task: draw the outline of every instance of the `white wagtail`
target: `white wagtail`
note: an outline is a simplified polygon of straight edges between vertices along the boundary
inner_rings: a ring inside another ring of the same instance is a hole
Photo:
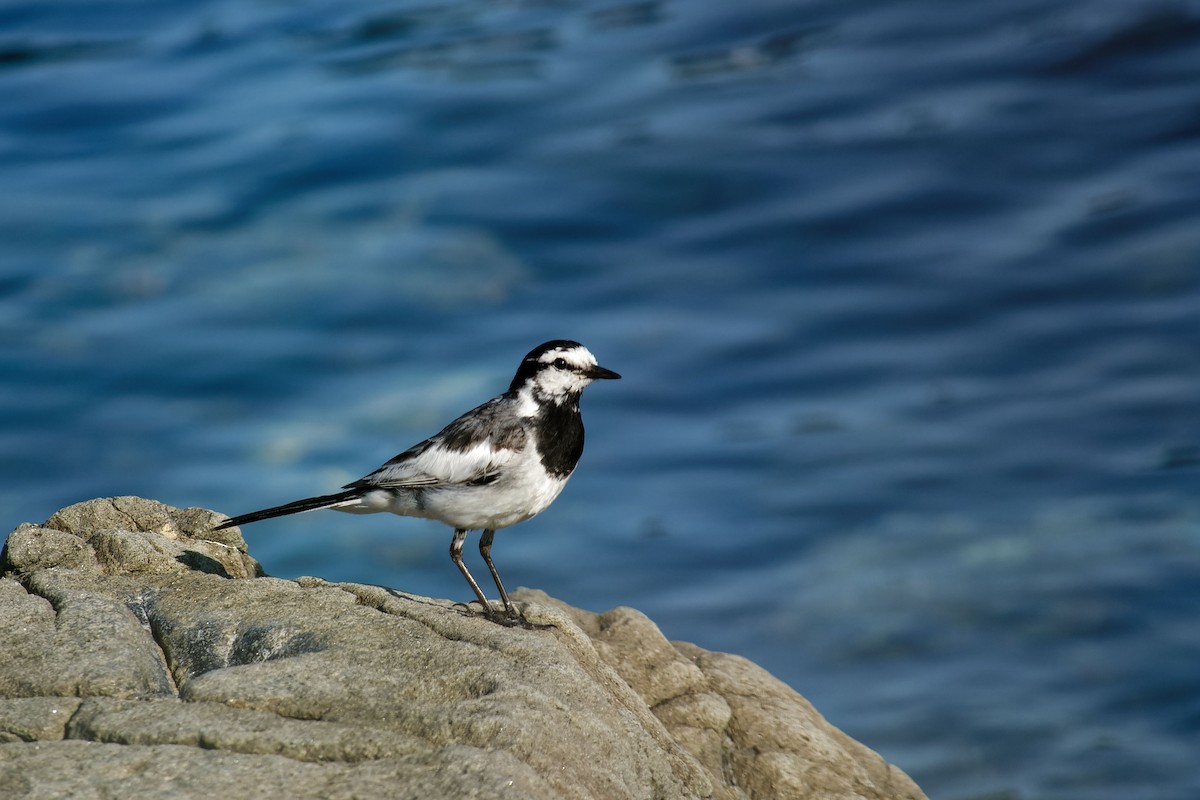
[[[462,560],[462,548],[468,530],[482,529],[479,550],[495,582],[508,618],[518,617],[489,554],[496,530],[530,519],[548,507],[564,487],[583,451],[584,432],[579,405],[582,390],[596,379],[619,379],[619,374],[599,366],[593,354],[580,343],[557,339],[534,348],[522,361],[507,392],[462,415],[438,433],[403,452],[363,478],[346,485],[341,493],[309,498],[231,518],[216,528],[221,529],[270,518],[324,508],[353,513],[387,513],[438,520],[455,528],[449,555],[487,612],[491,610],[486,597]]]

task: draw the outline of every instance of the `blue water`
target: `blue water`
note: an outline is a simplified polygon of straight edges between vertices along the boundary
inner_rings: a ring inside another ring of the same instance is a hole
[[[557,2],[9,2],[0,5],[0,505],[6,529],[87,497],[127,493],[236,513],[338,488],[505,387],[524,352],[547,338],[579,338],[626,379],[592,387],[584,399],[588,449],[567,491],[544,516],[499,534],[494,554],[510,585],[536,586],[583,608],[639,607],[672,637],[750,656],[803,693],[833,722],[900,765],[935,798],[1195,798],[1200,794],[1200,2],[1004,2]],[[246,528],[252,551],[272,574],[372,582],[459,600],[470,596],[446,555],[450,532],[432,522],[316,513]]]

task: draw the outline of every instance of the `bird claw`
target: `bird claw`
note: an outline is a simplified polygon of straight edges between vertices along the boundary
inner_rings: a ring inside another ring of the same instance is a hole
[[[506,607],[502,610],[495,609],[489,605],[485,613],[491,621],[506,627],[528,627],[528,624],[521,612],[512,606]]]
[[[528,630],[536,630],[545,629],[553,626],[540,625],[529,622],[521,611],[514,606],[503,608],[496,608],[490,602],[483,606],[477,599],[468,603],[461,603],[464,607],[498,625],[511,628],[522,628]],[[478,612],[473,609],[477,606],[482,606]]]

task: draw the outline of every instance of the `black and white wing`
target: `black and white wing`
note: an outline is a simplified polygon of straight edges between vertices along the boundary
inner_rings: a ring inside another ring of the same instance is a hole
[[[486,484],[496,479],[503,467],[526,448],[528,435],[520,419],[511,413],[510,400],[500,396],[461,416],[437,434],[394,457],[372,473],[344,486],[348,489],[373,487],[395,489],[432,487],[455,484]]]

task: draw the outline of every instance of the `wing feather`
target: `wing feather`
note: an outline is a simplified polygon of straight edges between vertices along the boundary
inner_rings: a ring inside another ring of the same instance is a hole
[[[487,482],[493,479],[504,466],[525,448],[527,437],[525,429],[518,417],[504,413],[506,397],[494,399],[458,418],[437,434],[398,455],[370,474],[344,487],[419,488],[451,484]]]

